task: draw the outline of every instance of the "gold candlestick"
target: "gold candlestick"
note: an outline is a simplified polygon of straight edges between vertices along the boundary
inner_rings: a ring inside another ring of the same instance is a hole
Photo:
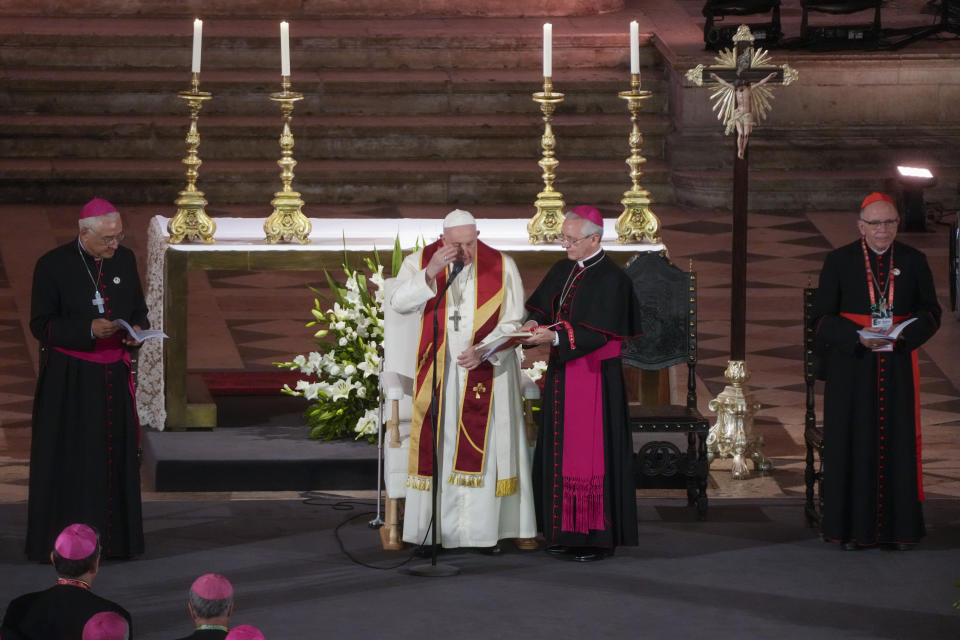
[[[527,224],[530,244],[535,244],[555,242],[561,235],[564,203],[562,194],[553,188],[556,167],[559,163],[554,156],[555,139],[551,125],[552,115],[557,105],[563,101],[564,94],[552,91],[552,78],[544,77],[543,91],[533,93],[533,100],[540,105],[544,123],[544,132],[541,138],[542,157],[537,164],[543,169],[544,190],[539,193],[535,203],[536,213]]]
[[[290,128],[295,102],[304,98],[303,94],[290,91],[290,76],[282,76],[282,91],[270,95],[270,99],[280,103],[283,122],[283,127],[280,139],[281,157],[277,162],[281,169],[282,189],[274,194],[271,204],[275,208],[264,224],[267,244],[296,241],[302,244],[310,243],[309,235],[312,229],[311,221],[300,211],[305,202],[300,198],[300,193],[293,190],[291,185],[294,177],[293,169],[297,163],[293,157],[294,138]]]
[[[641,187],[639,180],[642,174],[642,166],[647,160],[641,156],[642,136],[637,120],[643,102],[651,97],[651,91],[640,90],[640,74],[631,74],[631,90],[618,92],[619,97],[626,100],[630,114],[632,126],[629,141],[631,153],[626,162],[630,168],[632,187],[625,192],[622,201],[625,210],[618,218],[615,226],[618,236],[618,242],[623,243],[640,242],[645,237],[656,243],[660,242],[660,222],[650,208],[649,192]]]
[[[189,153],[181,162],[186,165],[187,184],[185,189],[179,192],[179,196],[175,203],[178,207],[176,215],[168,222],[169,244],[177,244],[185,241],[201,241],[208,244],[213,243],[216,226],[214,222],[205,212],[206,201],[203,192],[197,189],[198,170],[202,163],[197,153],[200,142],[197,121],[204,101],[212,99],[212,93],[199,91],[199,73],[192,73],[192,90],[179,92],[178,96],[187,101],[190,112],[191,123],[185,139]]]

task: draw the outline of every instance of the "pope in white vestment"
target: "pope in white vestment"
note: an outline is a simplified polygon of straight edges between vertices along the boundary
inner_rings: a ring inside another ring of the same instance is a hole
[[[437,454],[440,465],[438,493],[438,543],[445,547],[493,547],[503,538],[534,538],[536,529],[528,446],[524,427],[519,362],[515,347],[498,351],[483,362],[484,349],[474,346],[494,344],[502,335],[516,331],[524,320],[524,292],[515,261],[477,241],[476,222],[469,213],[457,210],[444,219],[444,234],[439,241],[405,258],[398,275],[399,285],[388,302],[397,313],[424,315],[418,350],[419,404],[424,437],[420,439],[416,407],[412,434],[403,531],[404,542],[429,545],[432,509],[432,435],[429,412],[432,330],[432,308],[439,306],[440,322],[437,380],[444,393],[440,410],[441,439]],[[434,300],[450,276],[447,268],[457,262],[464,264],[441,300]]]

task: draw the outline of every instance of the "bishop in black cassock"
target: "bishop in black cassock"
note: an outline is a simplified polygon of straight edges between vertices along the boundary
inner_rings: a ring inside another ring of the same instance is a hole
[[[85,522],[100,530],[104,557],[127,557],[144,552],[138,453],[140,436],[127,348],[136,343],[111,321],[124,318],[132,327],[148,328],[147,311],[133,252],[119,244],[123,227],[113,205],[97,198],[83,208],[80,236],[40,257],[34,271],[30,327],[41,346],[41,360],[33,412],[26,553],[31,560],[46,560],[57,533],[68,523]]]
[[[860,214],[861,239],[829,253],[824,263],[814,303],[815,327],[825,380],[824,407],[823,502],[822,533],[825,539],[842,543],[845,550],[882,543],[908,548],[925,534],[922,510],[921,436],[919,414],[919,379],[916,350],[938,330],[941,314],[930,269],[924,253],[894,240],[899,216],[889,196],[874,193],[865,200]],[[862,340],[857,330],[872,326],[894,325],[913,319],[896,340]],[[886,344],[893,350],[873,350]]]
[[[638,539],[632,447],[627,400],[620,356],[620,341],[640,335],[640,311],[630,279],[601,249],[602,216],[594,207],[578,207],[568,213],[563,225],[563,239],[569,256],[554,265],[526,303],[530,321],[524,326],[541,325],[526,344],[551,344],[542,403],[543,426],[538,438],[533,471],[538,523],[549,549],[561,553],[571,552],[581,561],[598,559],[618,545],[637,545]]]
[[[0,626],[4,640],[80,640],[88,621],[98,613],[113,612],[123,617],[126,621],[129,638],[133,638],[131,615],[123,607],[92,592],[91,588],[99,572],[101,550],[97,534],[86,524],[74,523],[65,528],[51,545],[54,550],[48,556],[57,572],[57,583],[48,589],[23,595],[10,602]]]

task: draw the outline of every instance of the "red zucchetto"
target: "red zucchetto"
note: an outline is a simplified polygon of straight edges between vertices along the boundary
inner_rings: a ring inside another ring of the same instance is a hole
[[[862,203],[860,208],[862,209],[871,204],[875,202],[882,201],[893,203],[893,199],[888,195],[883,193],[877,192],[873,192],[864,199]]]

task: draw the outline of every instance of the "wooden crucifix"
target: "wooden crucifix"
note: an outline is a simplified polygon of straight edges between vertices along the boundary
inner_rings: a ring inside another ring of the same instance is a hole
[[[727,135],[736,130],[738,138],[734,154],[731,313],[731,361],[745,361],[746,291],[747,219],[748,211],[748,143],[753,127],[767,115],[773,95],[770,86],[775,84],[788,85],[798,78],[797,72],[785,64],[777,66],[769,64],[768,51],[754,48],[754,38],[747,25],[741,25],[733,38],[734,50],[724,49],[716,58],[717,64],[708,66],[700,65],[687,71],[686,77],[698,87],[706,83],[716,91],[711,95],[718,118],[725,126]]]

